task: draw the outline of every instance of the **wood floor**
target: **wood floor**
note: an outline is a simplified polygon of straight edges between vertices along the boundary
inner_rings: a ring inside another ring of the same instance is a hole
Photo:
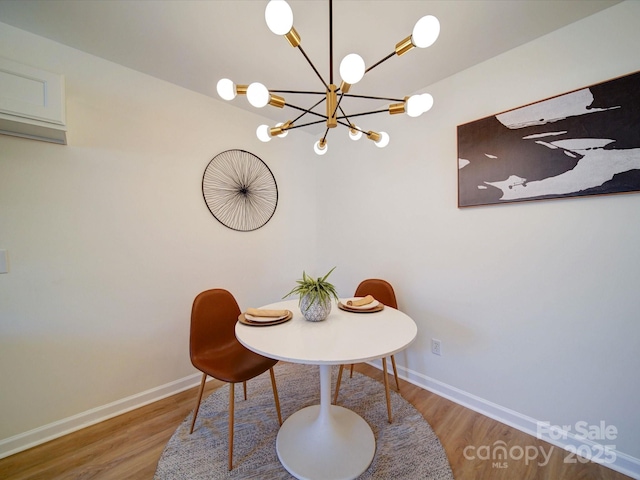
[[[6,458],[0,460],[0,480],[31,479],[46,480],[55,479],[152,479],[160,456],[171,435],[193,408],[197,392],[195,388]],[[574,457],[575,463],[566,463],[567,452],[401,380],[401,394],[420,411],[439,437],[448,456],[456,480],[478,479],[507,480],[545,479],[626,480],[630,478],[593,462],[582,463]],[[533,448],[543,449],[546,456],[551,449],[550,460],[543,466],[537,463],[544,462],[542,455],[531,461],[508,459],[500,462],[475,458],[479,447],[486,446],[480,455],[502,440],[507,449],[517,457],[519,452],[528,450],[533,457]],[[381,381],[382,373],[369,365],[356,365],[357,370]],[[205,395],[221,385],[218,381],[210,381]]]

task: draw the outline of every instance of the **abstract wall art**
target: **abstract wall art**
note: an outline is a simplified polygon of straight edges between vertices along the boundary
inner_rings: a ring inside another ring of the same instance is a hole
[[[631,74],[458,126],[458,207],[464,207],[546,199],[631,192],[640,192],[640,72]]]

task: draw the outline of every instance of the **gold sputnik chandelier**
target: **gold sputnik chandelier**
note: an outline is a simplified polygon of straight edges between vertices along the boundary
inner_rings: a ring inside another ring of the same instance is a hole
[[[293,12],[286,0],[270,0],[265,9],[265,19],[268,27],[274,33],[285,37],[291,46],[298,49],[307,61],[324,86],[324,91],[271,90],[257,82],[246,85],[237,85],[225,78],[220,80],[217,85],[218,94],[225,100],[232,100],[238,95],[245,95],[252,106],[259,108],[269,105],[279,108],[289,107],[301,113],[297,117],[278,124],[274,127],[260,125],[256,132],[259,139],[265,142],[269,141],[274,137],[285,137],[293,129],[322,123],[326,123],[325,134],[314,144],[314,151],[319,155],[325,154],[328,149],[327,136],[330,130],[340,125],[347,127],[351,139],[358,140],[363,134],[381,148],[389,144],[389,135],[385,132],[367,131],[360,129],[352,120],[357,117],[387,112],[392,115],[405,113],[412,117],[416,117],[429,110],[433,104],[433,97],[427,93],[408,96],[401,99],[349,94],[350,89],[374,68],[396,55],[400,57],[415,47],[426,48],[433,44],[439,36],[440,24],[436,17],[429,15],[420,18],[416,24],[411,35],[396,44],[394,51],[367,68],[361,56],[355,53],[347,54],[340,64],[339,70],[341,78],[340,86],[335,86],[333,78],[333,15],[332,0],[329,0],[329,37],[330,42],[329,81],[325,81],[301,46],[301,37],[293,26]],[[388,108],[347,115],[340,105],[344,96],[379,101],[392,101]],[[288,103],[280,94],[306,94],[319,95],[321,99],[309,108],[305,108]],[[324,102],[326,107],[324,115],[313,110]],[[320,120],[301,122],[304,116],[320,117]]]

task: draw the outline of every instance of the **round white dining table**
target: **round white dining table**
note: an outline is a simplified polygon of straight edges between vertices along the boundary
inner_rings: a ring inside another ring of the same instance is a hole
[[[273,326],[253,326],[237,322],[236,327],[236,336],[241,343],[251,350],[268,357],[294,363],[318,365],[320,372],[320,404],[303,408],[286,419],[277,435],[276,448],[279,459],[286,470],[299,479],[318,480],[331,480],[354,479],[367,469],[375,455],[375,438],[372,430],[364,419],[349,409],[331,404],[331,366],[364,362],[392,355],[406,348],[417,336],[417,327],[414,321],[406,314],[390,307],[374,313],[355,313],[342,310],[334,303],[330,314],[325,321],[311,322],[304,319],[298,306],[298,300],[290,300],[267,305],[261,308],[293,311],[293,318],[289,321]]]

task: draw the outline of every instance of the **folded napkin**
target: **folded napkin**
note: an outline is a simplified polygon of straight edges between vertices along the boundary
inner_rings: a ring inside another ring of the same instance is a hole
[[[248,314],[257,317],[282,317],[288,314],[288,310],[274,310],[264,309],[248,308],[246,312]]]
[[[375,300],[373,296],[369,295],[357,300],[351,300],[347,301],[347,305],[350,306],[363,306],[371,303]]]

